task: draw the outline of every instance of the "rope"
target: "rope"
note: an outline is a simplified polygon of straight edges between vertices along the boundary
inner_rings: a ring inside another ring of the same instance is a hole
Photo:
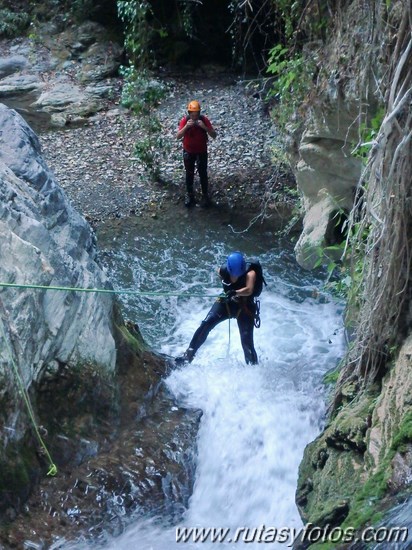
[[[221,295],[214,295],[199,293],[165,292],[153,291],[145,291],[145,292],[122,289],[117,290],[115,289],[89,288],[56,286],[52,286],[29,284],[21,284],[0,282],[0,287],[7,288],[23,289],[46,290],[73,292],[104,293],[105,294],[124,294],[142,296],[162,296],[193,297],[217,297]],[[3,336],[17,382],[19,390],[22,396],[37,439],[45,454],[49,462],[49,469],[46,475],[53,476],[57,475],[57,467],[54,463],[46,445],[39,431],[28,393],[25,387],[17,366],[14,360],[12,351],[8,340],[5,333],[3,321],[1,324],[1,335]],[[229,325],[229,348],[230,346],[230,323]]]
[[[39,431],[28,393],[25,387],[17,366],[14,360],[12,350],[6,335],[3,322],[0,323],[1,329],[1,334],[5,342],[5,345],[10,357],[10,359],[18,385],[18,388],[23,398],[30,419],[32,423],[35,434],[49,462],[49,469],[46,475],[53,476],[57,475],[57,467],[53,461],[46,445]]]
[[[230,320],[231,320],[229,316],[228,322],[229,320],[228,331],[228,346],[227,357],[231,356],[230,355],[231,339],[231,335]]]
[[[61,291],[81,292],[115,294],[124,294],[142,296],[167,296],[190,297],[212,297],[210,298],[221,296],[219,295],[213,295],[201,293],[177,292],[143,291],[136,291],[124,289],[113,289],[91,288],[74,287],[52,286],[29,284],[21,284],[0,282],[0,287],[22,289],[48,290]]]
[[[0,282],[0,287],[7,288],[23,289],[46,290],[73,292],[104,293],[105,294],[124,294],[142,296],[159,296],[216,297],[219,295],[214,295],[198,293],[167,292],[149,291],[144,292],[122,289],[117,290],[113,289],[91,288],[40,285],[30,284],[21,284]],[[53,476],[57,474],[57,467],[54,463],[47,447],[40,433],[35,417],[28,393],[25,387],[17,366],[14,360],[12,350],[6,335],[3,322],[1,322],[1,334],[5,342],[6,348],[8,352],[20,393],[23,399],[37,439],[49,462],[49,469],[46,475]]]

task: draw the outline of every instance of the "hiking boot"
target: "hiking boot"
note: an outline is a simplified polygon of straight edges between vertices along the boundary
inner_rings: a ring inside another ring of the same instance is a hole
[[[209,195],[202,195],[202,197],[199,204],[201,208],[206,208],[210,206],[211,202],[208,196]]]
[[[188,348],[182,355],[175,358],[175,363],[178,365],[182,365],[187,363],[191,363],[194,357],[195,353],[193,349],[192,348]]]
[[[185,207],[189,208],[195,206],[196,204],[196,199],[195,201],[194,195],[188,194],[185,199]]]

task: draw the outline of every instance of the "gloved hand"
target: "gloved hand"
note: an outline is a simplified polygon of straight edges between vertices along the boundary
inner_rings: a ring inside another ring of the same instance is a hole
[[[225,297],[228,301],[236,299],[236,291],[232,289],[233,290],[230,290],[225,293]]]

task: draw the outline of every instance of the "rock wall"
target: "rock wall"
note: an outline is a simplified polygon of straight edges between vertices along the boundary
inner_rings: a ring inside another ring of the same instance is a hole
[[[320,107],[312,108],[299,144],[295,173],[298,186],[303,196],[304,216],[302,232],[295,247],[295,252],[298,263],[308,269],[312,269],[321,256],[323,248],[342,242],[342,236],[339,232],[340,221],[352,208],[355,189],[360,177],[362,165],[361,160],[353,156],[351,152],[359,138],[355,122],[359,116],[360,102],[346,102],[341,98],[329,94]],[[337,257],[334,253],[329,252],[328,257]]]
[[[94,235],[89,225],[71,206],[41,156],[39,142],[31,129],[16,112],[0,104],[0,168],[1,188],[0,252],[2,260],[0,267],[0,281],[9,283],[77,287],[108,287],[107,279],[97,262]],[[115,365],[116,353],[111,324],[112,296],[98,294],[12,289],[3,289],[1,293],[2,321],[10,338],[27,383],[38,380],[45,369],[52,368],[55,361],[72,365],[89,362],[113,372]],[[9,359],[2,347],[2,372],[6,372]]]
[[[302,518],[320,527],[335,526],[358,528],[376,524],[390,507],[408,498],[411,492],[412,420],[412,379],[411,370],[412,344],[409,326],[400,326],[397,345],[383,351],[386,359],[372,378],[364,380],[355,366],[360,348],[352,352],[352,359],[344,364],[335,388],[326,425],[317,439],[307,446],[300,468],[296,499]],[[369,6],[356,0],[350,3],[341,3],[335,15],[335,26],[323,53],[322,71],[330,76],[319,84],[318,103],[309,113],[298,149],[297,179],[304,195],[305,217],[304,229],[296,248],[298,261],[309,269],[319,257],[319,248],[334,243],[329,234],[332,213],[338,209],[351,210],[353,190],[359,180],[362,165],[350,155],[351,148],[359,141],[361,124],[368,124],[381,107],[387,106],[391,83],[389,79],[392,55],[402,57],[410,67],[410,4],[401,0],[385,6],[379,2]],[[348,316],[355,325],[360,315],[357,309],[362,301],[363,288],[369,288],[365,282],[356,281],[352,303]],[[410,132],[409,109],[399,109],[397,123],[403,129],[404,120],[408,120],[406,135]],[[373,156],[370,171],[377,181],[385,182],[380,169],[373,171]],[[362,205],[366,211],[374,213],[366,191]],[[397,77],[411,75],[406,70],[404,75],[396,62],[391,69]],[[379,237],[385,238],[389,230],[381,221]],[[373,347],[375,342],[364,339],[360,345]],[[376,261],[376,272],[381,273],[381,258]],[[405,224],[405,234],[410,240],[410,227]],[[382,194],[389,194],[384,184],[380,187]],[[389,151],[385,157],[392,159],[396,152]],[[369,247],[370,251],[379,246],[379,241]],[[402,155],[412,154],[409,146]],[[408,292],[406,283],[399,292]],[[408,284],[411,276],[408,272],[405,277]],[[373,200],[382,201],[382,196],[376,196]],[[340,548],[353,547],[342,544]]]
[[[74,540],[101,536],[103,524],[107,533],[119,534],[132,514],[154,514],[165,509],[178,518],[185,508],[193,488],[195,444],[200,412],[179,408],[161,383],[169,368],[165,357],[156,356],[146,348],[136,325],[124,322],[112,294],[9,288],[0,286],[0,547],[17,548],[27,545],[51,546],[57,537]],[[103,270],[98,263],[94,235],[89,225],[72,207],[42,158],[38,138],[18,113],[0,104],[0,282],[49,286],[111,288]],[[35,424],[50,454],[39,444],[14,374],[13,365],[17,368],[32,404]],[[56,477],[46,477],[52,459],[58,470]]]
[[[349,381],[339,386],[340,400],[324,430],[316,440],[307,446],[300,468],[296,500],[303,519],[321,527],[340,525],[360,527],[377,519],[379,513],[404,500],[410,492],[410,482],[412,478],[412,378],[411,374],[412,336],[408,336],[400,350],[398,359],[381,383],[381,388],[377,386],[361,391],[355,383]]]
[[[62,29],[57,19],[53,22],[44,23],[36,29],[39,34],[37,47],[33,47],[33,41],[26,38],[4,41],[0,45],[0,101],[19,111],[31,125],[42,126],[64,126],[70,124],[82,124],[92,115],[103,109],[108,97],[115,94],[116,80],[112,78],[117,75],[124,49],[109,37],[109,32],[96,22],[86,21],[78,25]]]
[[[337,211],[344,216],[352,209],[355,189],[359,182],[362,169],[362,160],[352,154],[365,136],[365,130],[383,102],[384,78],[387,60],[383,51],[387,46],[388,37],[382,21],[384,8],[377,3],[373,7],[356,0],[352,2],[337,2],[332,14],[324,15],[328,30],[328,39],[321,45],[317,42],[313,43],[313,52],[309,43],[310,58],[318,60],[317,65],[316,89],[306,111],[304,124],[291,149],[297,183],[303,197],[304,216],[303,229],[295,248],[297,261],[305,268],[311,269],[322,256],[322,248],[341,243],[343,239]],[[336,259],[341,255],[329,250],[323,257],[323,263],[329,263],[330,258]]]
[[[2,405],[0,419],[1,432],[0,461],[2,468],[0,479],[0,512],[3,505],[3,484],[11,483],[13,476],[13,463],[21,473],[32,462],[31,472],[35,472],[34,456],[28,457],[25,465],[20,463],[21,456],[19,449],[27,444],[31,436],[31,425],[20,394],[19,385],[12,366],[17,368],[26,389],[37,399],[34,388],[42,384],[43,379],[61,377],[63,372],[78,371],[86,366],[106,378],[114,373],[116,365],[116,346],[114,334],[113,296],[102,294],[4,288],[0,288],[0,400]],[[0,282],[50,286],[110,288],[106,276],[97,262],[94,235],[89,225],[72,207],[42,158],[38,139],[32,130],[16,112],[0,104]],[[24,492],[29,490],[30,484],[27,473],[20,485]],[[48,411],[48,416],[52,418],[56,411]],[[16,489],[16,496],[23,497]]]
[[[379,472],[387,460],[391,464],[387,484],[391,493],[396,494],[409,486],[412,479],[412,446],[411,442],[412,430],[412,377],[411,373],[412,359],[412,335],[408,335],[400,350],[398,358],[393,367],[383,380],[382,387],[371,417],[371,426],[367,433],[367,447],[365,460],[371,473],[375,474]]]

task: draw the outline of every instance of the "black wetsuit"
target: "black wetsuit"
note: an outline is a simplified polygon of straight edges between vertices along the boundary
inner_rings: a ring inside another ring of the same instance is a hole
[[[220,323],[230,318],[236,318],[246,363],[249,364],[257,364],[258,360],[253,341],[254,321],[256,310],[256,306],[253,295],[246,297],[239,297],[235,300],[226,300],[218,298],[217,300],[193,336],[189,346],[195,354],[205,341],[211,330]],[[223,287],[226,292],[230,290],[237,290],[246,287],[246,273],[242,276],[234,283],[232,283],[225,264],[220,269]]]

